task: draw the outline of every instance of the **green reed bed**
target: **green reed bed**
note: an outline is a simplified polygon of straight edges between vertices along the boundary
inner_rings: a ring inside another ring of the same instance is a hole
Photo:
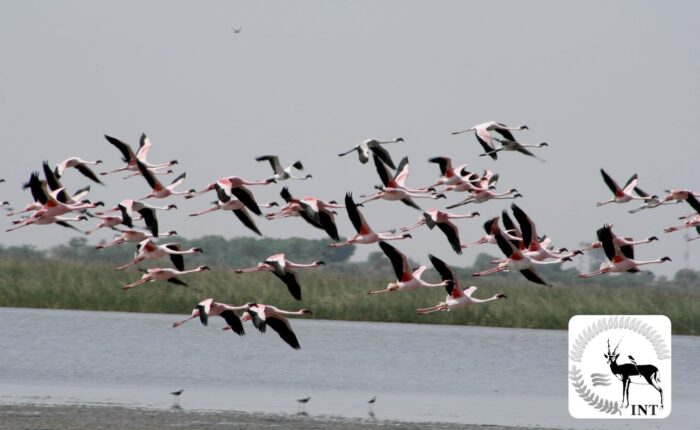
[[[168,313],[186,315],[202,299],[212,297],[216,300],[239,305],[251,301],[272,304],[285,309],[312,308],[315,318],[326,319],[471,325],[534,328],[565,329],[571,316],[579,314],[662,314],[671,317],[674,334],[700,334],[700,295],[697,289],[667,288],[656,286],[623,287],[589,283],[546,287],[528,283],[513,275],[501,275],[480,279],[462,277],[462,286],[473,284],[480,286],[474,297],[485,298],[503,292],[508,298],[458,311],[418,315],[415,309],[434,305],[445,298],[445,290],[441,288],[367,296],[366,291],[384,288],[391,278],[377,274],[340,273],[331,266],[320,270],[301,270],[298,274],[304,300],[299,302],[292,298],[284,285],[272,273],[235,274],[231,268],[213,267],[211,271],[183,277],[191,286],[184,287],[165,282],[150,283],[125,292],[120,287],[140,278],[141,274],[135,267],[117,273],[111,265],[91,264],[54,260],[32,261],[0,260],[0,306]]]

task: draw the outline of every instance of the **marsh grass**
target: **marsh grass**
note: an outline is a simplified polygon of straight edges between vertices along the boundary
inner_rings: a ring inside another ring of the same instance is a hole
[[[410,292],[396,292],[372,296],[366,294],[368,290],[384,288],[391,278],[383,274],[345,273],[334,269],[333,265],[319,270],[300,270],[298,275],[303,294],[301,302],[294,300],[280,281],[271,273],[235,274],[230,267],[213,267],[211,271],[182,277],[191,286],[185,287],[165,282],[150,283],[125,292],[120,287],[140,278],[141,272],[134,268],[121,272],[115,271],[112,265],[48,259],[42,261],[0,260],[0,306],[167,313],[186,315],[202,299],[212,297],[218,301],[240,305],[252,301],[271,304],[286,309],[311,308],[315,318],[327,319],[471,325],[557,329],[566,329],[570,317],[579,314],[663,314],[672,319],[674,334],[700,335],[700,295],[696,289],[666,288],[655,286],[620,287],[592,283],[544,287],[522,281],[519,277],[506,275],[475,279],[462,276],[462,286],[479,285],[474,297],[485,298],[504,292],[509,298],[459,311],[418,315],[415,309],[434,305],[446,298],[444,288],[427,289]]]

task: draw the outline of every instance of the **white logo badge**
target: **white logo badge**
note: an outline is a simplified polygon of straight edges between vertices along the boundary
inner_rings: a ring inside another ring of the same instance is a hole
[[[569,320],[569,413],[574,418],[664,418],[670,415],[671,407],[671,321],[666,316],[658,315],[578,315]]]

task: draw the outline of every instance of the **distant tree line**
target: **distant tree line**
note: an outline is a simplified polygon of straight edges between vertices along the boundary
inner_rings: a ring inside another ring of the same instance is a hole
[[[283,251],[292,261],[307,262],[322,259],[329,265],[325,270],[345,274],[360,273],[371,276],[378,275],[392,277],[393,273],[389,259],[380,251],[371,252],[365,262],[350,262],[356,246],[337,248],[328,247],[327,241],[298,238],[279,239],[242,237],[227,239],[220,236],[211,235],[191,240],[180,238],[176,239],[185,249],[195,245],[203,249],[204,253],[192,258],[192,264],[206,264],[210,266],[234,268],[253,265],[273,254]],[[569,285],[576,286],[594,285],[624,287],[656,287],[700,290],[700,271],[681,269],[670,280],[663,276],[657,277],[647,273],[605,275],[588,279],[577,278],[581,270],[596,270],[603,258],[601,250],[588,251],[584,260],[564,264],[543,266],[536,268],[549,283],[561,286]],[[0,246],[0,260],[20,260],[29,261],[52,260],[67,260],[84,264],[97,263],[116,266],[130,260],[136,250],[136,244],[127,244],[98,250],[83,237],[77,237],[64,244],[41,250],[31,245],[13,246]],[[494,266],[492,261],[502,257],[481,253],[476,256],[472,265],[454,268],[464,282],[474,273]],[[520,273],[506,273],[488,277],[494,279],[522,281]],[[418,263],[410,261],[411,267],[418,267]]]

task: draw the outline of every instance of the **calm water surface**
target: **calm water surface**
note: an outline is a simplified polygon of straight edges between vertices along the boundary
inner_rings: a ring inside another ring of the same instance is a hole
[[[215,317],[206,328],[196,320],[175,329],[170,324],[182,317],[172,315],[0,308],[0,403],[104,404],[166,409],[175,405],[184,409],[287,413],[300,413],[296,398],[313,397],[303,410],[310,415],[331,415],[412,421],[431,421],[572,428],[688,429],[700,427],[700,400],[700,337],[677,336],[673,337],[673,410],[669,419],[648,421],[573,420],[567,413],[567,335],[565,331],[308,320],[296,319],[292,322],[303,349],[294,352],[272,332],[262,335],[247,325],[244,338],[219,330],[225,322]],[[176,402],[169,392],[182,388],[186,390]],[[375,394],[379,398],[371,410],[366,403]]]

